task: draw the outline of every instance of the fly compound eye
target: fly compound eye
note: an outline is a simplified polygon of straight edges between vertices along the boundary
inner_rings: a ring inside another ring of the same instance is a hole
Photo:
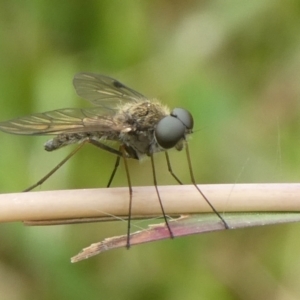
[[[155,136],[156,140],[159,145],[160,146],[165,149],[169,149],[175,146],[184,136],[186,128],[182,121],[175,117],[171,116],[167,116],[165,117],[159,121],[155,129]]]
[[[171,116],[175,117],[181,121],[187,129],[193,129],[194,121],[193,123],[193,118],[189,111],[186,110],[182,108],[176,108],[172,110],[171,115]]]

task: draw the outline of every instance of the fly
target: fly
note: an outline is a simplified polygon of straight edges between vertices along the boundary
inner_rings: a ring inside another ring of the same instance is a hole
[[[169,172],[179,184],[183,184],[173,172],[167,150],[174,148],[179,151],[185,147],[190,174],[191,181],[212,210],[223,223],[225,228],[229,228],[226,222],[213,206],[197,185],[194,178],[187,140],[187,136],[192,133],[194,123],[192,115],[187,110],[180,108],[170,109],[156,100],[150,100],[146,97],[116,80],[107,76],[90,73],[77,73],[72,81],[78,95],[96,106],[89,108],[69,108],[34,114],[0,123],[0,130],[11,134],[28,135],[53,135],[56,136],[46,142],[44,146],[46,151],[53,151],[71,144],[79,144],[71,153],[44,177],[25,191],[29,191],[40,185],[86,144],[91,144],[117,156],[114,168],[109,180],[107,187],[111,185],[121,158],[123,159],[129,188],[129,202],[127,236],[127,248],[130,248],[130,231],[132,200],[132,188],[127,161],[129,158],[139,160],[146,156],[150,157],[151,161],[153,180],[165,223],[171,238],[175,237],[167,219],[157,185],[153,154],[164,151]],[[119,148],[113,148],[106,141],[113,141],[118,142]]]

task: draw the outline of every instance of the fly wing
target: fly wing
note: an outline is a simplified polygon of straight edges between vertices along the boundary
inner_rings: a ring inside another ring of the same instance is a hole
[[[146,97],[116,80],[107,76],[91,73],[79,73],[74,76],[73,84],[78,95],[83,98],[89,101],[98,106],[101,106],[107,109],[113,109],[122,103],[127,102],[138,102],[147,99]]]
[[[73,108],[56,110],[43,113],[38,113],[4,122],[0,122],[0,130],[10,133],[26,135],[52,135],[64,133],[93,132],[105,132],[110,131],[118,133],[122,130],[128,131],[131,128],[123,128],[121,124],[116,124],[113,117],[116,113],[118,106],[123,103],[132,102],[138,102],[146,99],[146,97],[112,78],[102,75],[90,73],[78,73],[73,80],[74,86],[78,95],[98,106],[97,107],[84,109],[79,109]]]
[[[38,113],[4,122],[0,122],[0,130],[10,133],[24,135],[54,135],[64,133],[93,132],[106,132],[108,131],[119,132],[123,129],[113,121],[113,114],[108,114],[107,111],[100,107],[93,107],[95,108],[79,109],[73,108],[56,110],[43,113]]]

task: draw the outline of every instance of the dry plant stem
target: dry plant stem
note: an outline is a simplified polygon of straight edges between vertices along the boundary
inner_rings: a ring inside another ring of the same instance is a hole
[[[123,188],[111,188],[31,192],[0,195],[0,222],[8,222],[30,220],[54,220],[97,217],[119,216],[128,217],[128,187]],[[226,219],[225,212],[278,211],[300,211],[300,184],[221,184],[219,185],[199,185],[200,188],[216,209]],[[211,212],[211,207],[200,197],[198,192],[193,185],[177,185],[175,186],[160,186],[159,189],[164,208],[167,215],[172,215],[207,212]],[[161,215],[161,209],[154,186],[147,187],[133,187],[132,216],[146,216]]]

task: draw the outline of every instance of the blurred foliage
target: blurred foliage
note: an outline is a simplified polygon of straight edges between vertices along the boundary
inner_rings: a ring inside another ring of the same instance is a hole
[[[32,113],[66,107],[81,107],[89,104],[76,96],[72,86],[72,78],[76,72],[91,71],[109,75],[150,97],[158,97],[171,107],[184,106],[193,113],[196,126],[190,145],[197,181],[205,183],[272,182],[298,182],[300,161],[299,151],[300,39],[300,3],[296,1],[220,1],[135,1],[16,1],[1,0],[0,5],[0,121]],[[84,246],[112,235],[125,233],[126,223],[115,223],[33,228],[24,227],[20,224],[1,224],[0,229],[0,291],[8,299],[213,299],[298,299],[300,294],[298,275],[300,268],[297,262],[300,247],[297,224],[224,232],[178,239],[109,252],[81,263],[71,265],[68,259]],[[0,133],[0,188],[2,192],[18,192],[35,182],[70,152],[68,148],[52,153],[43,152],[43,144],[48,138],[15,136]],[[88,146],[40,188],[46,190],[105,186],[114,163],[113,156]],[[142,163],[131,161],[130,168],[134,185],[151,185],[149,160]],[[172,151],[171,156],[174,170],[184,182],[189,183],[189,175],[184,153]],[[159,184],[176,184],[168,174],[163,155],[157,154],[156,159]],[[127,185],[122,166],[114,182],[114,186]]]

